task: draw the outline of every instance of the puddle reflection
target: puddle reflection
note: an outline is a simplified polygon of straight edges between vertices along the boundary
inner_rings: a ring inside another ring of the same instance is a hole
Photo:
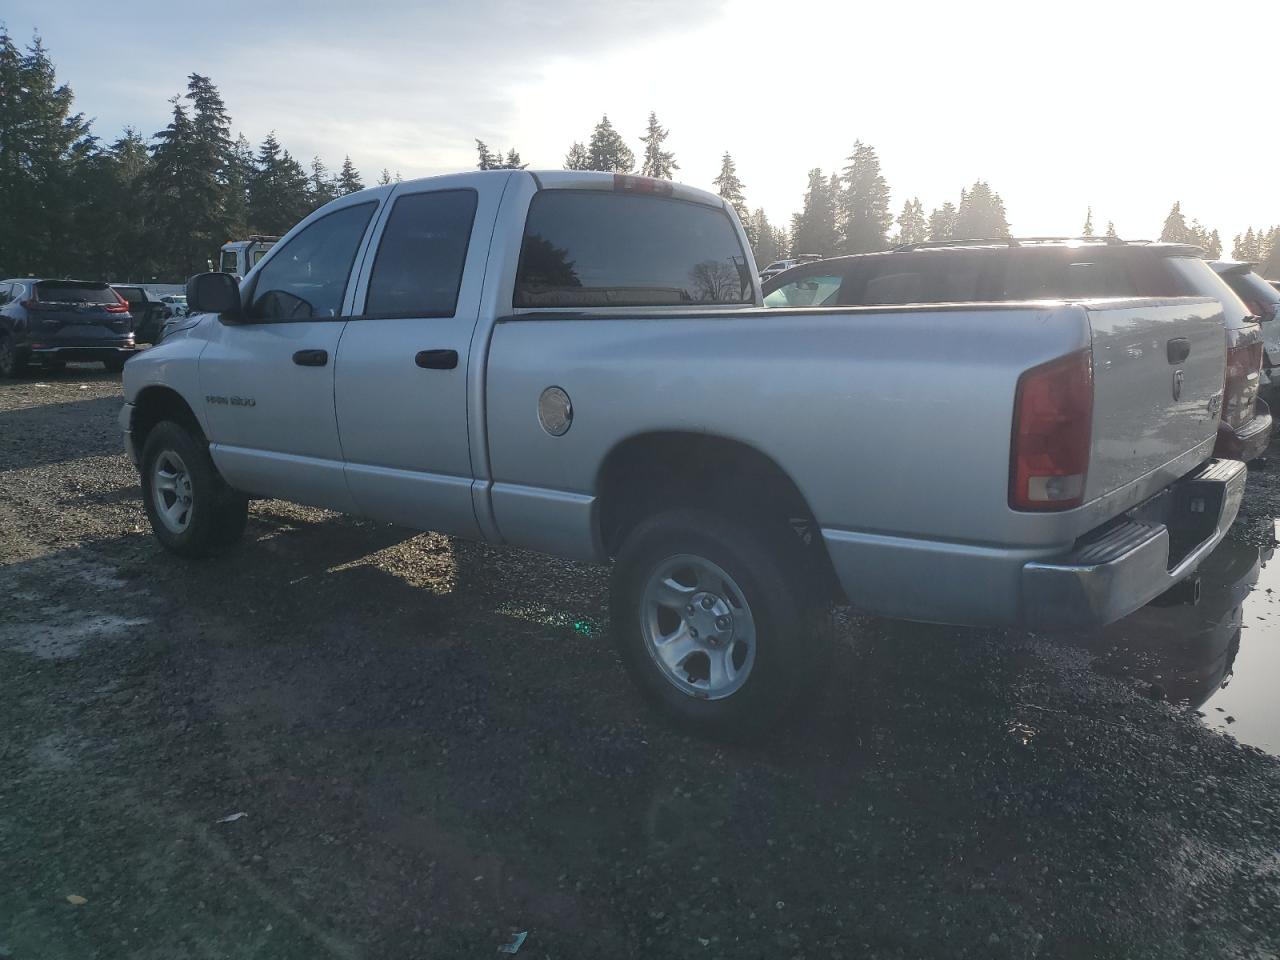
[[[1197,605],[1149,606],[1099,632],[1073,640],[1098,657],[1095,667],[1105,673],[1150,682],[1153,694],[1203,712],[1206,723],[1229,732],[1239,740],[1280,756],[1280,698],[1276,694],[1280,671],[1280,562],[1269,565],[1274,549],[1225,540],[1201,567],[1201,599]]]

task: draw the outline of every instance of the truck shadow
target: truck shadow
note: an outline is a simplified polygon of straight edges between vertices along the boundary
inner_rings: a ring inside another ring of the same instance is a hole
[[[1061,691],[1062,674],[1035,640],[839,615],[840,642],[816,710],[760,747],[731,747],[690,739],[664,727],[637,701],[608,642],[602,571],[338,518],[317,522],[284,505],[260,504],[245,545],[209,562],[181,563],[138,535],[103,541],[0,569],[0,589],[13,599],[0,633],[0,664],[63,686],[59,700],[78,705],[66,721],[97,740],[96,783],[120,779],[176,816],[206,820],[231,809],[251,811],[232,846],[236,861],[266,858],[259,882],[324,926],[368,929],[369,955],[400,956],[430,928],[438,956],[491,943],[494,925],[536,929],[543,950],[577,956],[584,942],[625,955],[692,955],[660,944],[697,942],[711,919],[731,915],[762,942],[795,949],[788,930],[833,947],[902,944],[908,929],[930,942],[983,953],[991,929],[1025,947],[1072,929],[1069,905],[1099,897],[1123,906],[1101,917],[1097,943],[1124,942],[1153,899],[1181,897],[1185,877],[1164,837],[1137,829],[1134,820],[1187,801],[1192,784],[1169,782],[1135,800],[1152,775],[1128,747],[1154,749],[1150,732],[1126,729],[1116,716],[1134,705],[1114,684],[1083,682]],[[157,896],[143,868],[113,877],[121,904],[146,904]],[[127,921],[146,936],[163,918],[124,906]],[[75,633],[74,642],[33,649],[28,633]],[[111,864],[110,839],[85,846],[94,863]],[[1119,839],[1101,848],[1081,835],[1084,823]],[[172,841],[159,836],[146,856],[162,862]],[[964,925],[943,904],[963,905]]]

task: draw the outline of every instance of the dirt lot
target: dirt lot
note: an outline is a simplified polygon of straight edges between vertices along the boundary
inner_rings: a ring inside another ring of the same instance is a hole
[[[254,504],[247,542],[220,560],[189,565],[162,553],[146,528],[133,469],[118,449],[119,378],[78,369],[0,387],[0,958],[491,958],[515,931],[528,931],[519,957],[1266,958],[1280,956],[1280,762],[1204,727],[1192,712],[1152,698],[1150,684],[1104,678],[1081,649],[1029,637],[914,626],[845,616],[835,667],[811,717],[759,748],[723,748],[670,733],[638,703],[608,642],[602,572],[523,553],[474,546],[271,502]],[[1280,483],[1270,471],[1251,479],[1242,537],[1280,508]]]

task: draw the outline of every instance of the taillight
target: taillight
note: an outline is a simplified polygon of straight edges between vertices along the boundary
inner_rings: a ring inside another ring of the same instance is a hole
[[[1224,390],[1223,419],[1230,427],[1239,428],[1253,418],[1259,384],[1263,353],[1263,345],[1255,324],[1252,332],[1228,333],[1229,341],[1227,353]]]
[[[1026,371],[1018,380],[1015,398],[1011,450],[1009,504],[1013,509],[1040,511],[1069,509],[1079,506],[1083,501],[1090,450],[1093,404],[1092,351],[1085,349]]]

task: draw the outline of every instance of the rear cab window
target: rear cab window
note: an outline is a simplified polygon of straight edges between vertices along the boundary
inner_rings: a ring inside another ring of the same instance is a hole
[[[734,224],[723,208],[688,200],[593,190],[547,189],[534,194],[528,213],[513,298],[515,308],[564,308],[750,304],[753,300],[754,274],[749,254],[741,247]]]

